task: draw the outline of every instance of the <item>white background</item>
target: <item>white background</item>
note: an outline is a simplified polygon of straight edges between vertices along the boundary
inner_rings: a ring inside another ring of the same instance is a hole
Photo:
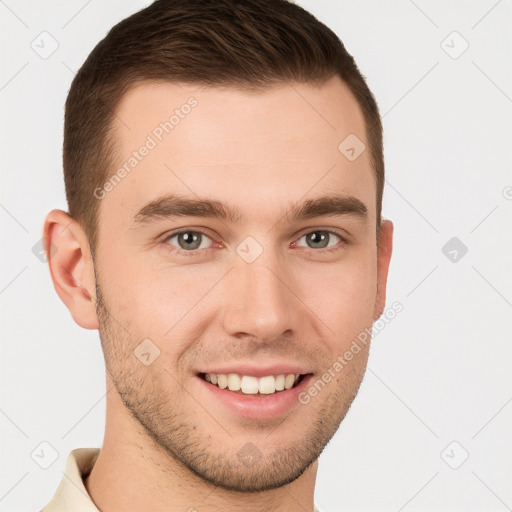
[[[335,437],[321,456],[315,499],[325,512],[362,511],[504,511],[512,508],[512,341],[509,327],[512,314],[512,152],[512,1],[365,1],[303,0],[298,2],[331,27],[353,54],[378,101],[384,121],[387,176],[383,214],[395,224],[394,250],[389,277],[388,305],[399,300],[405,309],[375,337],[365,378],[358,397]],[[53,289],[47,266],[31,250],[40,239],[44,217],[51,208],[66,209],[61,160],[63,106],[72,77],[94,46],[114,24],[147,4],[143,1],[109,0],[25,1],[1,0],[0,4],[1,177],[0,218],[2,238],[0,289],[2,332],[0,348],[0,510],[12,512],[38,510],[50,500],[60,481],[68,453],[76,447],[100,447],[103,439],[105,407],[104,364],[98,334],[78,327]],[[58,459],[46,470],[39,467],[29,454],[45,440],[58,451]],[[454,263],[441,249],[454,236],[469,250]],[[44,60],[30,47],[46,36],[46,49],[52,44],[45,31],[59,44],[55,52]]]

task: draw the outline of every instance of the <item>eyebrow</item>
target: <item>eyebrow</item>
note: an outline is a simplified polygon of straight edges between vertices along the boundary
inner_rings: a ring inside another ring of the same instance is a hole
[[[152,222],[163,218],[168,219],[183,216],[217,218],[234,223],[243,220],[243,215],[240,209],[212,199],[196,199],[170,194],[159,198],[147,204],[139,210],[132,220],[135,225]],[[352,215],[364,219],[369,215],[366,205],[356,197],[350,196],[329,195],[307,200],[301,203],[293,205],[285,215],[284,219],[291,223],[310,219],[322,216],[333,216]]]

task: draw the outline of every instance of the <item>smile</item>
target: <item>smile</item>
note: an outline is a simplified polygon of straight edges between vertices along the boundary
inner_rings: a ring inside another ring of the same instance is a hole
[[[226,389],[240,394],[253,395],[268,395],[290,389],[298,384],[303,375],[299,374],[288,374],[270,375],[258,377],[233,373],[225,374],[205,373],[200,375],[207,381],[221,389]]]

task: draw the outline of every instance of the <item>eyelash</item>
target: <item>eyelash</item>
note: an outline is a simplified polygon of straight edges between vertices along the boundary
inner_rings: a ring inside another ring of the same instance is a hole
[[[183,233],[195,233],[208,238],[213,241],[211,237],[206,233],[200,230],[192,229],[182,229],[166,236],[161,243],[164,247],[164,248],[172,253],[188,257],[197,256],[200,252],[212,250],[211,248],[201,249],[196,249],[187,251],[169,244],[169,240]],[[324,229],[313,229],[315,230],[308,231],[300,235],[299,240],[306,235],[319,232],[337,236],[341,241],[342,245],[341,247],[337,246],[330,248],[316,249],[301,246],[299,250],[304,249],[310,249],[311,251],[323,253],[332,253],[341,250],[350,243],[347,239],[337,232],[332,230]]]

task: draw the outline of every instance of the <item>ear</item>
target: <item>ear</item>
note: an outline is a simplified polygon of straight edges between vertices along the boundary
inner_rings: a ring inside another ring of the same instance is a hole
[[[88,240],[82,227],[65,212],[61,210],[56,209],[49,212],[44,222],[43,235],[46,257],[55,289],[60,298],[69,310],[76,323],[85,329],[98,329],[99,325],[96,313],[95,279],[93,262]]]
[[[378,245],[377,278],[377,292],[374,310],[374,321],[376,321],[382,314],[385,308],[387,279],[393,243],[393,232],[394,226],[390,220],[383,220],[381,224],[381,230]]]

